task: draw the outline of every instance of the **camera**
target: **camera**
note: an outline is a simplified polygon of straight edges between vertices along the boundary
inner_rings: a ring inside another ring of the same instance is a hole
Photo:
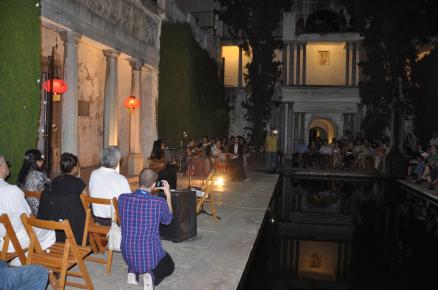
[[[156,186],[154,187],[163,187],[164,185],[162,180],[157,180],[156,182]]]

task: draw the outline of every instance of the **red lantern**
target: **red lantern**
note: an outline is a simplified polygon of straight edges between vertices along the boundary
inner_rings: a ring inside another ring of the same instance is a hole
[[[138,99],[134,96],[130,96],[125,99],[124,104],[125,108],[126,108],[130,111],[132,111],[139,107],[140,105],[140,100]]]
[[[54,80],[53,78],[53,83],[52,90],[50,90],[51,88],[51,80],[47,80],[43,83],[43,87],[46,92],[50,92],[54,94],[62,94],[66,92],[68,87],[67,86],[66,82],[64,80],[55,78]]]

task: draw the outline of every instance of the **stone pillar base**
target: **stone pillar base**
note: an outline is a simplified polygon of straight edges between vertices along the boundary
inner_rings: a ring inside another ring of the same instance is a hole
[[[138,175],[143,168],[144,164],[144,155],[142,154],[135,154],[133,153],[128,156],[128,174],[129,176]]]

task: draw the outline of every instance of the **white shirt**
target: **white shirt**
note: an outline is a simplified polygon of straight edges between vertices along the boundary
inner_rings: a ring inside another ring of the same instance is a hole
[[[235,143],[234,146],[234,154],[238,154],[238,143]]]
[[[101,167],[101,168],[94,170],[91,174],[89,182],[90,197],[110,199],[114,197],[118,198],[122,193],[131,193],[131,189],[127,180],[124,176],[119,174],[116,170],[111,168]],[[93,212],[95,216],[103,218],[111,218],[111,210],[110,206],[106,205],[97,205],[93,204]]]
[[[29,238],[19,216],[24,213],[28,215],[31,215],[31,210],[24,197],[24,193],[17,186],[9,184],[2,179],[0,179],[0,215],[6,213],[10,220],[13,228],[22,247],[24,248],[28,248],[30,242]],[[54,244],[56,239],[54,231],[45,230],[38,228],[34,228],[35,233],[43,249],[47,248]],[[0,226],[0,237],[5,237],[6,231],[2,223]],[[9,243],[8,252],[15,252],[12,243]],[[3,239],[0,238],[0,250],[3,246]]]

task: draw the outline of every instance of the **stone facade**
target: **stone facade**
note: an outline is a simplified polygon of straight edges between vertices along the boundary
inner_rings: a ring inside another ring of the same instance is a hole
[[[83,167],[95,167],[99,165],[99,153],[104,146],[115,145],[120,147],[123,157],[122,167],[125,167],[129,175],[137,174],[143,167],[145,159],[149,156],[153,141],[157,138],[157,124],[158,72],[161,24],[161,11],[153,2],[133,0],[42,0],[41,4],[42,8],[41,24],[42,36],[42,52],[43,60],[52,54],[52,49],[57,43],[56,56],[56,71],[64,77],[68,85],[68,91],[62,96],[59,106],[58,118],[54,120],[55,129],[61,134],[54,134],[52,145],[55,173],[60,152],[70,152],[77,154]],[[140,99],[141,107],[130,113],[122,106],[125,98],[132,95]],[[43,73],[48,71],[47,65],[43,64]]]

